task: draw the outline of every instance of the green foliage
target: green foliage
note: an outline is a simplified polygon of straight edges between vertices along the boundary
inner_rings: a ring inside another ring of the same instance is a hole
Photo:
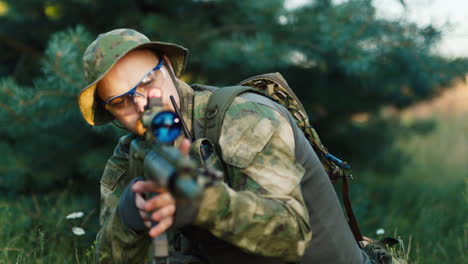
[[[451,60],[439,57],[431,52],[440,39],[441,31],[431,26],[423,28],[407,22],[385,20],[377,17],[371,0],[352,0],[336,5],[327,0],[312,1],[303,7],[295,10],[284,9],[282,0],[266,1],[240,1],[230,0],[208,1],[179,0],[170,2],[146,0],[132,1],[100,1],[78,0],[41,2],[29,0],[7,1],[10,11],[0,18],[2,32],[15,32],[7,37],[0,37],[0,45],[27,59],[12,59],[10,52],[0,55],[4,69],[0,69],[0,75],[12,76],[8,81],[23,84],[33,84],[36,89],[51,86],[55,93],[40,97],[37,103],[53,105],[66,111],[64,117],[74,115],[75,111],[67,111],[75,106],[62,98],[75,96],[83,84],[79,59],[81,52],[97,34],[118,27],[136,28],[154,39],[178,43],[187,47],[191,52],[186,79],[192,82],[203,82],[216,85],[231,85],[249,76],[272,71],[281,71],[302,99],[330,150],[342,156],[360,160],[372,159],[385,152],[389,142],[394,138],[390,132],[379,130],[381,123],[369,124],[368,131],[364,134],[352,124],[351,117],[357,113],[368,113],[375,116],[385,104],[399,108],[435,95],[455,78],[464,76],[468,69],[468,63],[464,60]],[[78,24],[84,25],[74,32],[62,33],[51,37],[58,30]],[[46,59],[40,65],[32,54],[38,54]],[[363,147],[368,149],[357,154],[352,150]],[[26,34],[32,24],[36,29],[33,34]],[[37,93],[31,89],[29,97],[34,99]],[[40,66],[44,69],[42,75],[35,74]],[[43,47],[47,47],[45,54],[41,55]],[[37,120],[44,120],[39,114]],[[377,159],[385,160],[384,156]]]
[[[121,0],[70,0],[66,1],[0,0],[8,5],[8,11],[0,14],[0,47],[3,51],[0,55],[0,149],[3,154],[0,163],[1,208],[6,212],[0,223],[10,228],[0,228],[1,256],[6,263],[64,263],[86,261],[86,251],[90,247],[96,228],[91,228],[84,239],[80,240],[69,232],[69,223],[62,218],[70,211],[96,208],[99,178],[106,160],[111,154],[117,138],[124,132],[111,125],[91,129],[82,119],[76,106],[76,95],[86,84],[82,75],[81,55],[86,47],[99,33],[120,27],[134,28],[146,34],[152,39],[178,43],[191,49],[185,81],[217,85],[231,85],[251,75],[274,71],[281,72],[302,100],[324,142],[333,153],[366,168],[365,185],[355,185],[355,191],[362,193],[357,210],[364,222],[364,229],[368,234],[379,227],[398,232],[407,242],[409,233],[413,235],[412,260],[423,263],[443,263],[447,258],[463,263],[463,247],[467,242],[459,234],[464,232],[462,215],[448,212],[446,208],[467,208],[461,201],[461,177],[467,168],[459,160],[467,160],[464,152],[449,160],[453,149],[467,143],[465,139],[449,148],[444,140],[453,138],[452,131],[436,130],[441,139],[430,148],[427,143],[435,140],[431,128],[440,129],[447,123],[435,127],[431,121],[408,125],[397,119],[382,118],[382,107],[402,108],[436,95],[455,79],[465,76],[468,66],[466,59],[447,59],[432,53],[443,32],[431,26],[423,28],[407,22],[381,19],[377,17],[371,0],[352,0],[336,5],[329,0],[315,0],[298,9],[288,10],[283,7],[283,1],[189,0],[160,1],[150,0],[125,1]],[[57,189],[81,193],[80,197],[57,194]],[[412,130],[424,131],[425,137],[409,136]],[[364,120],[356,121],[356,115],[368,116]],[[31,193],[37,193],[37,202],[30,198]],[[59,254],[52,253],[53,248],[62,248]]]
[[[435,120],[437,125],[434,130],[423,135],[415,133],[403,133],[399,135],[397,147],[412,158],[403,165],[399,174],[387,174],[367,168],[365,163],[361,165],[363,173],[359,173],[359,183],[354,185],[352,192],[353,200],[364,234],[378,238],[395,235],[402,238],[410,259],[410,263],[444,263],[448,261],[456,263],[465,263],[468,225],[467,218],[468,213],[467,192],[468,184],[466,175],[468,154],[468,137],[466,133],[468,121],[466,116],[450,117],[440,117]],[[378,228],[384,228],[385,235],[374,235]]]
[[[6,157],[0,161],[0,169],[2,173],[0,187],[6,193],[52,190],[70,184],[78,183],[85,189],[90,181],[96,184],[103,167],[107,158],[112,152],[112,148],[119,132],[110,127],[104,130],[92,130],[83,122],[76,105],[76,95],[85,85],[81,73],[81,55],[91,39],[81,26],[76,29],[57,34],[52,37],[45,58],[42,62],[43,75],[34,79],[34,87],[26,87],[17,85],[12,78],[3,79],[0,85],[0,90],[5,96],[0,97],[0,122],[2,138],[0,142]]]
[[[98,226],[97,221],[98,207],[90,198],[79,198],[67,191],[62,192],[39,196],[35,195],[19,196],[14,199],[0,198],[0,209],[2,213],[0,224],[6,228],[0,228],[0,263],[94,263],[93,257],[90,253]],[[82,212],[84,216],[74,219],[67,219],[66,216],[74,212]],[[82,235],[76,235],[71,231],[77,227],[81,228],[86,232]]]

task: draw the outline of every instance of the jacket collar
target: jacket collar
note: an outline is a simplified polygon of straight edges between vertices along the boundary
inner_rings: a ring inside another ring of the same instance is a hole
[[[178,79],[177,80],[177,87],[179,92],[180,102],[180,106],[179,106],[183,119],[186,124],[189,131],[193,139],[193,118],[194,96],[194,92],[192,88],[186,83]],[[178,138],[175,143],[175,147],[179,145],[185,136]]]

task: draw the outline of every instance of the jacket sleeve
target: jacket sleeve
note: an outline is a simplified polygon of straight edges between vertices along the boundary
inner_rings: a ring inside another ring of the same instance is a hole
[[[220,183],[206,189],[195,224],[208,230],[214,235],[250,253],[273,257],[277,257],[287,261],[298,261],[303,254],[311,238],[311,231],[309,226],[307,209],[301,194],[300,182],[305,170],[295,160],[294,134],[288,121],[276,111],[264,105],[248,101],[242,98],[237,98],[226,113],[219,142],[221,148],[224,161],[237,169],[238,173],[229,178],[230,186]]]
[[[128,147],[130,142],[133,138],[129,136],[122,137],[112,156],[107,163],[101,181],[100,192],[101,190],[101,205],[100,222],[101,228],[96,239],[95,257],[96,263],[144,263],[147,258],[147,254],[150,241],[146,232],[136,233],[122,222],[117,209],[119,198],[121,194],[131,179],[127,173],[128,163]]]

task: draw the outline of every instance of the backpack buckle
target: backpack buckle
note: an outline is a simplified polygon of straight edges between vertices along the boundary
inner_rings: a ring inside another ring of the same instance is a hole
[[[325,156],[325,158],[336,165],[342,169],[349,170],[351,167],[347,162],[340,159],[329,153],[326,153]]]

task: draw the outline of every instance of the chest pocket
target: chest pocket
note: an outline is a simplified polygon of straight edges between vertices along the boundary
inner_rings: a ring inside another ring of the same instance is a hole
[[[101,201],[100,224],[102,225],[106,219],[111,215],[112,209],[116,207],[119,199],[116,193],[116,189],[126,172],[126,171],[121,168],[111,161],[108,161],[104,170],[103,176],[102,176],[100,181],[101,185],[100,187],[101,195]]]
[[[221,147],[223,160],[230,165],[240,168],[247,168],[252,162],[257,154],[262,151],[269,141],[275,130],[275,124],[270,120],[266,118],[260,118],[256,116],[244,117],[239,121],[226,119],[228,124],[223,126],[221,135],[219,139],[219,144]]]
[[[122,177],[126,172],[126,171],[118,166],[113,162],[112,161],[108,161],[104,170],[103,175],[100,182],[103,186],[112,191],[115,190],[116,187]]]

